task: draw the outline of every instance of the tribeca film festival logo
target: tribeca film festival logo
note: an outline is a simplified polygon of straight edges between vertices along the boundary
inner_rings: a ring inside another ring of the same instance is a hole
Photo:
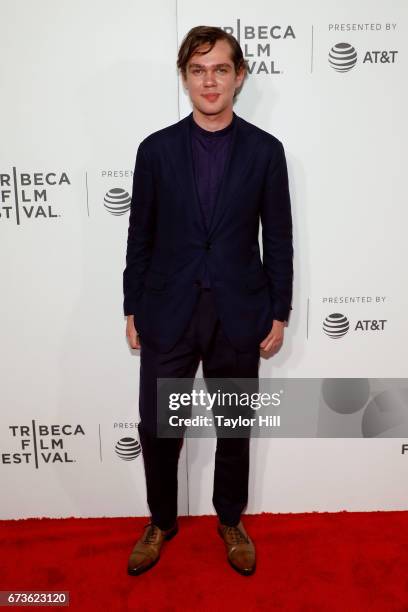
[[[131,202],[131,197],[128,190],[121,187],[116,186],[109,189],[105,194],[103,200],[103,205],[106,211],[115,216],[121,216],[129,211]],[[124,178],[122,177],[133,178],[133,171],[125,170],[102,170],[101,175],[103,179]]]
[[[56,197],[61,189],[71,184],[67,172],[18,172],[17,167],[12,167],[12,173],[0,173],[0,221],[15,221],[18,226],[27,221],[60,218],[61,216],[55,206]]]
[[[242,48],[244,57],[247,61],[249,74],[264,74],[273,75],[282,74],[283,72],[277,64],[276,58],[272,58],[272,47],[276,42],[288,39],[293,40],[296,38],[292,25],[244,25],[238,17],[234,26],[220,26],[223,30],[235,36]]]
[[[135,459],[140,455],[142,450],[140,442],[132,436],[126,436],[119,439],[116,443],[114,449],[117,456],[122,460],[127,461],[131,461]],[[114,422],[114,430],[119,429],[119,430],[128,429],[137,429],[137,423],[131,422]]]
[[[86,436],[83,427],[79,424],[74,425],[68,424],[39,424],[33,419],[30,425],[10,425],[8,428],[13,441],[17,447],[14,451],[8,452],[1,452],[1,462],[3,465],[12,464],[34,464],[38,470],[40,464],[73,463],[77,460],[72,458],[65,447],[66,441],[72,439],[73,436]]]

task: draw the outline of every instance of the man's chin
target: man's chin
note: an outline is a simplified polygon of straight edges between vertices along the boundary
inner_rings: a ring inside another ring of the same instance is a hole
[[[210,104],[202,104],[202,103],[194,105],[194,102],[193,105],[197,110],[203,114],[208,116],[220,114],[228,108],[228,105],[218,103]]]

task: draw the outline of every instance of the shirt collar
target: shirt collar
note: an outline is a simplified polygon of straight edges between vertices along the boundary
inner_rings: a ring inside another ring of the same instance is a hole
[[[193,112],[190,113],[189,117],[192,129],[196,134],[204,136],[209,138],[209,139],[223,136],[229,133],[233,128],[235,124],[236,120],[236,115],[233,110],[233,117],[230,123],[225,127],[219,130],[213,131],[206,130],[197,124],[193,117]]]

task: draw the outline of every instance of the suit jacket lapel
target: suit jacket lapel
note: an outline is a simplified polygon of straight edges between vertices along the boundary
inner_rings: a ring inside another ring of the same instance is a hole
[[[191,146],[190,122],[189,115],[180,121],[180,137],[177,141],[174,153],[178,164],[174,165],[177,179],[182,190],[186,197],[187,212],[193,215],[196,229],[202,234],[203,238],[212,235],[223,216],[233,201],[233,197],[243,178],[245,166],[253,153],[245,145],[245,127],[240,117],[236,115],[236,119],[232,134],[232,138],[215,206],[211,218],[207,236],[204,221],[196,187]]]
[[[235,124],[232,132],[232,136],[223,174],[219,188],[216,201],[210,222],[209,234],[212,235],[224,214],[233,201],[232,197],[239,184],[242,174],[243,165],[245,161],[244,148],[242,145],[242,127],[240,117],[236,116]]]
[[[177,139],[174,154],[174,170],[181,190],[185,197],[186,212],[193,217],[194,225],[197,231],[205,236],[205,227],[195,181],[191,143],[189,115],[180,121],[180,138]]]

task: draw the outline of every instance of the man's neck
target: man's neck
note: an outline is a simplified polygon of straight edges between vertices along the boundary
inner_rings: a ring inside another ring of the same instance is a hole
[[[195,108],[193,108],[193,119],[199,126],[205,130],[210,131],[217,131],[222,129],[228,126],[232,122],[233,118],[233,111],[232,107],[225,110],[218,114],[211,115],[207,115],[202,113]]]

